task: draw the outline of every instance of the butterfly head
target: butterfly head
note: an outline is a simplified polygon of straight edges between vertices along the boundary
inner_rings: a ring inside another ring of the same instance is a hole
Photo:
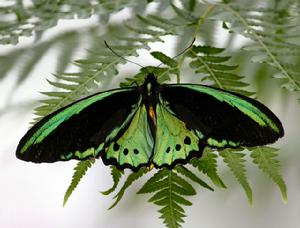
[[[153,74],[155,73],[150,73],[146,76],[145,80],[145,84],[151,83],[152,84],[157,84],[157,79],[155,75]]]
[[[146,94],[149,96],[154,92],[159,84],[156,77],[153,73],[150,73],[146,76],[143,86],[146,91]]]

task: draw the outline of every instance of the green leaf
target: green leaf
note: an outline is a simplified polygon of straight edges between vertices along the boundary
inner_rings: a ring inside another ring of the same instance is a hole
[[[269,175],[272,180],[277,184],[281,192],[283,201],[285,204],[287,201],[287,190],[286,185],[279,172],[279,161],[274,158],[278,156],[277,151],[279,150],[278,149],[270,147],[264,146],[259,147],[251,148],[251,155],[250,155],[253,159],[253,163],[257,164],[259,168],[260,169],[264,172]]]
[[[190,0],[186,1],[182,1],[184,8],[189,11],[194,11],[195,7],[197,4],[196,0]]]
[[[159,60],[163,63],[169,66],[175,68],[173,67],[177,67],[177,62],[173,59],[169,57],[161,52],[155,51],[156,52],[151,52],[151,55],[155,58]]]
[[[79,183],[82,178],[86,173],[86,172],[92,165],[95,161],[95,159],[91,159],[89,160],[81,161],[77,163],[76,167],[74,169],[75,172],[74,172],[71,183],[68,188],[66,192],[64,198],[63,205],[64,207],[69,198]]]
[[[217,159],[216,161],[217,156],[211,149],[207,148],[206,148],[203,153],[202,157],[200,158],[194,158],[190,161],[190,165],[191,164],[201,172],[202,172],[208,176],[215,185],[222,188],[226,188],[225,184],[223,182],[219,176],[217,172]]]
[[[252,204],[252,191],[246,177],[246,173],[245,166],[244,167],[245,160],[242,158],[246,155],[238,151],[238,149],[232,150],[234,149],[226,149],[219,152],[220,154],[224,159],[224,161],[228,166],[238,181],[242,186],[243,187],[249,202],[251,206]]]
[[[148,169],[143,167],[138,172],[134,172],[129,175],[126,180],[124,184],[117,194],[113,197],[116,199],[114,203],[108,208],[111,209],[117,205],[118,203],[122,198],[124,194],[128,187],[130,187],[131,184],[148,172]]]
[[[124,174],[124,171],[122,170],[116,169],[118,168],[112,165],[111,168],[111,175],[113,179],[113,183],[114,182],[112,187],[105,191],[100,192],[104,195],[108,195],[112,193],[117,187],[122,175]]]
[[[187,177],[191,180],[203,187],[208,189],[212,191],[214,191],[214,189],[207,184],[207,183],[202,180],[197,176],[189,170],[183,166],[179,165],[178,164],[175,168],[175,172],[176,171],[181,174]]]
[[[166,21],[162,21],[161,19],[154,16],[153,18],[151,15],[149,15],[146,17],[140,16],[142,15],[137,15],[137,17],[140,21],[149,26],[151,26],[161,29],[168,30],[170,26],[170,23],[166,23]]]
[[[161,169],[150,178],[137,193],[137,194],[141,194],[150,193],[157,191],[158,188],[162,186],[160,181],[168,174],[168,170],[166,169]]]
[[[181,195],[195,195],[196,193],[196,192],[192,185],[188,182],[179,176],[177,175],[173,175],[172,178],[174,184],[173,188],[175,192],[179,193]]]
[[[181,9],[176,6],[175,5],[171,3],[171,5],[176,14],[185,19],[186,20],[193,22],[197,21],[196,20],[196,18],[192,16],[190,12],[184,9]]]
[[[224,50],[224,48],[220,48],[208,46],[204,46],[198,45],[199,46],[193,45],[192,49],[191,51],[196,53],[200,53],[208,55],[219,54],[223,52]]]

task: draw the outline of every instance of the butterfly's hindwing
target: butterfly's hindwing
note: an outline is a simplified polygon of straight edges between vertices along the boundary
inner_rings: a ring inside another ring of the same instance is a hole
[[[16,154],[19,159],[40,163],[41,162],[51,162],[75,159],[82,160],[91,157],[98,157],[103,148],[106,137],[116,128],[121,125],[132,111],[132,106],[138,102],[140,95],[135,88],[124,88],[103,92],[84,98],[54,112],[43,119],[31,128],[21,140],[18,146]]]
[[[134,113],[133,118],[125,124],[125,130],[117,137],[110,144],[105,150],[105,153],[102,157],[105,164],[113,164],[121,168],[128,167],[135,169],[141,166],[149,163],[149,159],[152,153],[154,143],[149,124],[147,118],[147,113],[145,105],[141,104]]]
[[[200,130],[207,139],[207,144],[214,147],[256,146],[274,142],[279,138],[283,136],[283,127],[278,119],[269,109],[259,102],[242,95],[207,86],[188,84],[175,84],[171,85],[164,85],[161,90],[161,95],[164,100],[169,103],[170,109],[183,121],[191,128]]]
[[[169,167],[173,166],[178,162],[183,162],[193,155],[194,156],[201,156],[204,144],[200,141],[203,139],[192,130],[187,128],[186,124],[175,116],[175,114],[171,112],[162,100],[156,105],[157,125],[155,144],[153,158],[152,162],[153,162],[155,166],[160,167],[165,166]]]

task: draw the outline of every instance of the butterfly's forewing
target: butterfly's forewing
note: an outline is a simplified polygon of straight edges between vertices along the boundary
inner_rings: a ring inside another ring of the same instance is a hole
[[[197,133],[197,132],[187,128],[186,124],[182,120],[178,119],[174,113],[166,106],[162,100],[157,103],[156,110],[157,126],[154,151],[153,156],[152,162],[158,167],[166,166],[169,167],[173,167],[176,163],[180,162],[182,163],[186,160],[192,156],[201,156],[205,144],[202,143],[202,140]]]
[[[282,125],[278,118],[266,107],[257,101],[242,95],[207,86],[190,84],[163,85],[160,93],[163,100],[179,119],[186,123],[188,127],[194,130],[198,130],[206,140],[208,145],[215,147],[255,146],[271,143],[275,141],[284,134]]]
[[[113,164],[123,169],[123,168],[128,167],[135,170],[144,165],[148,164],[152,153],[154,143],[147,117],[147,113],[146,108],[144,104],[139,103],[135,112],[134,113],[132,118],[128,122],[124,122],[124,127],[120,134],[119,132],[120,137],[115,138],[114,142],[109,145],[105,150],[106,154],[102,157],[105,164]]]
[[[30,129],[21,140],[18,146],[16,154],[19,159],[40,163],[41,162],[51,162],[74,159],[82,160],[91,157],[97,157],[101,151],[103,151],[105,146],[118,137],[122,127],[124,128],[124,122],[129,122],[131,117],[137,108],[137,104],[140,99],[140,93],[134,88],[123,88],[99,93],[80,100],[56,111],[44,118]]]

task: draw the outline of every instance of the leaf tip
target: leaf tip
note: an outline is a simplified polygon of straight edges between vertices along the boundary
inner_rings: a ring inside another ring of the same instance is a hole
[[[285,204],[286,206],[287,202],[287,196],[286,192],[283,192],[282,195],[282,200],[283,204]]]

